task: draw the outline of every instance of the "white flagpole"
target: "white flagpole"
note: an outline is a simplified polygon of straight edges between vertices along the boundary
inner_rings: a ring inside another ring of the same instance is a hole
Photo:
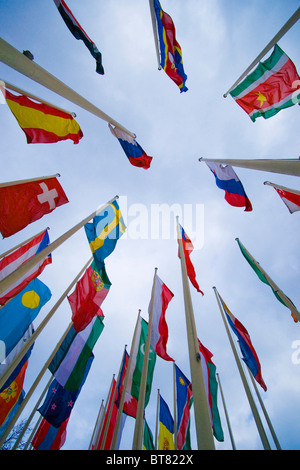
[[[220,390],[223,406],[227,424],[228,429],[233,450],[236,450],[236,448],[232,431],[230,423],[226,405],[225,401],[221,384],[220,378],[218,373],[216,373],[217,378]]]
[[[130,132],[120,124],[76,92],[61,81],[24,55],[0,37],[0,61],[40,84],[84,109],[129,134],[135,139],[136,135]]]
[[[300,6],[291,17],[271,40],[260,53],[243,73],[235,82],[223,96],[227,97],[231,90],[235,88],[252,69],[278,41],[282,38],[287,31],[297,22],[300,17]]]
[[[300,176],[300,159],[248,159],[208,159],[200,157],[198,161],[207,161],[244,168],[277,173],[295,176]]]
[[[149,0],[150,9],[151,13],[151,17],[153,30],[155,47],[156,51],[157,60],[158,64],[158,70],[161,70],[162,68],[160,64],[160,58],[159,45],[157,29],[156,15],[155,14],[153,0]]]
[[[50,179],[58,177],[60,177],[60,174],[58,173],[56,174],[55,174],[47,176],[30,178],[30,179],[19,180],[8,182],[0,183],[0,188],[18,185],[18,184],[22,184],[39,181],[42,181],[46,179]]]
[[[209,412],[201,361],[195,323],[193,308],[188,280],[182,241],[179,229],[178,216],[177,219],[177,230],[181,265],[183,289],[186,321],[189,356],[193,392],[195,419],[198,450],[215,450],[212,428]]]
[[[110,386],[110,387],[106,400],[104,411],[101,417],[101,419],[97,434],[95,438],[95,441],[94,450],[97,450],[97,448],[99,444],[101,435],[103,428],[104,423],[106,415],[107,411],[108,413],[108,408],[111,392],[112,394],[112,390],[115,378],[115,374],[113,374],[112,380]]]
[[[6,277],[0,282],[0,294],[8,289],[12,285],[16,282],[38,263],[44,259],[65,241],[69,238],[100,212],[104,210],[108,206],[115,200],[119,197],[115,196],[113,199],[102,206],[98,209],[65,233],[34,256]]]

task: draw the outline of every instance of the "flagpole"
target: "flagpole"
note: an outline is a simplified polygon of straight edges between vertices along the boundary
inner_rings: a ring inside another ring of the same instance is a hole
[[[155,434],[155,443],[154,447],[156,451],[158,448],[158,429],[159,413],[160,389],[158,389],[157,392],[157,400],[156,413],[156,417]]]
[[[269,51],[284,35],[298,20],[300,17],[300,6],[278,32],[265,47],[249,66],[243,73],[235,82],[223,96],[226,98],[230,91],[236,87],[242,80],[252,69],[265,55]]]
[[[64,109],[52,104],[45,100],[15,86],[11,84],[6,81],[0,79],[0,86],[2,86],[16,92],[26,96],[42,103],[46,105],[68,114],[74,117],[76,117],[76,113],[68,111]]]
[[[46,179],[50,179],[58,177],[60,177],[60,174],[58,173],[53,175],[40,177],[36,177],[28,179],[14,181],[8,182],[0,183],[0,188],[12,186],[16,185],[29,183],[38,181],[42,181]]]
[[[272,436],[277,449],[277,450],[281,450],[281,447],[274,429],[272,424],[265,407],[260,394],[259,393],[257,386],[253,377],[248,367],[247,368],[248,372],[254,388],[262,409],[264,415]]]
[[[88,261],[73,280],[65,291],[47,315],[36,329],[32,335],[28,338],[23,347],[15,357],[13,361],[11,362],[3,373],[0,378],[0,388],[4,385],[7,380],[28,351],[36,340],[36,339],[43,330],[58,308],[66,297],[69,292],[90,264],[93,258],[92,256]]]
[[[155,286],[157,273],[157,268],[155,268],[152,290],[151,296],[149,317],[144,355],[143,365],[141,379],[137,409],[136,420],[133,441],[132,450],[142,450],[143,432],[143,420],[146,390],[148,369],[150,346],[152,328],[152,324],[154,303]]]
[[[38,428],[44,416],[40,415],[29,437],[23,449],[21,450],[27,450],[28,446],[30,445],[32,448],[32,443],[31,445],[32,439],[33,439]]]
[[[158,70],[161,70],[162,68],[160,63],[160,59],[159,46],[157,30],[156,17],[155,13],[154,8],[153,0],[149,0],[150,9],[151,13],[151,17],[153,30],[155,47],[156,51],[157,60],[158,64]]]
[[[291,311],[292,313],[299,322],[300,320],[300,314],[299,312],[294,305],[290,300],[275,283],[261,266],[252,256],[240,241],[237,237],[235,240],[241,245],[243,249],[251,259],[257,268],[265,277],[267,281],[273,290],[277,293],[280,298],[284,303]]]
[[[218,293],[216,287],[213,287],[217,301],[227,334],[232,350],[240,375],[243,384],[253,416],[261,439],[263,446],[265,450],[272,450],[269,443],[265,432],[257,409],[254,401],[248,384],[236,349],[225,318],[220,301]]]
[[[104,400],[103,398],[99,409],[99,410],[95,425],[91,438],[88,451],[89,450],[92,450],[92,448],[96,434],[97,430],[99,429],[98,427],[100,424],[102,414],[103,408],[104,410],[104,406],[103,404]]]
[[[31,269],[40,262],[44,260],[44,259],[64,242],[85,225],[91,219],[97,215],[98,213],[102,211],[120,196],[115,196],[112,200],[108,202],[84,219],[53,242],[48,245],[42,250],[19,267],[0,282],[0,294],[8,289],[12,285],[16,282]]]
[[[7,65],[52,91],[107,122],[124,131],[134,138],[137,136],[130,132],[124,127],[90,102],[61,81],[24,55],[0,37],[0,60]]]
[[[175,450],[179,450],[177,448],[177,409],[176,405],[177,403],[176,384],[176,379],[175,364],[175,360],[173,363],[173,388],[174,406],[174,440]]]
[[[40,235],[47,230],[51,230],[50,229],[48,226],[46,229],[44,229],[35,235],[34,235],[28,239],[20,243],[14,247],[7,251],[1,254],[0,255],[0,259],[3,258],[11,253],[15,251],[22,246],[28,243],[32,240]]]
[[[217,378],[220,390],[222,401],[226,419],[228,429],[233,450],[236,450],[236,448],[233,435],[232,432],[228,414],[226,405],[225,401],[221,384],[220,378],[218,373],[216,373]]]
[[[198,450],[215,450],[212,428],[209,412],[202,368],[196,329],[193,309],[189,285],[181,236],[179,229],[178,215],[177,218],[177,230],[180,255],[183,290],[184,298],[186,322],[189,357],[193,391],[194,405],[195,420]]]
[[[235,159],[208,159],[200,157],[198,161],[208,161],[228,165],[250,169],[270,172],[283,174],[295,176],[300,176],[300,159]]]
[[[71,322],[50,356],[41,370],[33,384],[30,389],[26,394],[20,406],[2,436],[0,440],[0,447],[2,446],[6,438],[15,424],[19,417],[32,395],[36,389],[39,383],[55,355],[69,331],[73,323]]]
[[[274,183],[267,181],[262,184],[272,186],[275,188],[285,191],[291,192],[295,194],[300,195],[300,190],[291,189]]]
[[[130,353],[129,357],[126,371],[123,384],[122,392],[120,400],[119,407],[117,415],[115,428],[114,432],[111,446],[111,450],[115,450],[117,445],[118,437],[123,410],[125,401],[127,385],[132,361],[133,348],[135,343],[140,317],[141,310],[139,308],[138,312],[138,316],[134,331],[132,340]]]
[[[103,415],[102,416],[100,424],[95,441],[94,451],[95,449],[96,451],[99,444],[99,443],[102,431],[105,418],[108,408],[109,400],[112,390],[115,378],[115,374],[113,374],[112,380],[106,400],[104,411]]]

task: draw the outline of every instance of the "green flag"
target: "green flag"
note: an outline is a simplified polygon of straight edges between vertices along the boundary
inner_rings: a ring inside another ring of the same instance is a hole
[[[150,429],[146,420],[145,418],[144,423],[143,444],[143,450],[154,450],[153,437],[152,433]]]

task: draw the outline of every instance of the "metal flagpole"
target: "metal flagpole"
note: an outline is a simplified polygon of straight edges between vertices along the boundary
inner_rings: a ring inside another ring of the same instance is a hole
[[[173,363],[173,388],[174,406],[174,440],[175,450],[179,450],[177,448],[177,405],[176,407],[177,402],[176,383],[175,360]]]
[[[71,322],[50,356],[41,370],[39,374],[30,389],[26,394],[20,406],[2,436],[0,442],[0,447],[2,446],[6,438],[15,424],[26,405],[31,397],[47,369],[53,359],[55,355],[69,331],[73,323]]]
[[[14,247],[5,252],[1,254],[0,255],[0,259],[3,258],[11,253],[15,251],[22,246],[28,243],[32,240],[40,235],[47,230],[51,230],[50,229],[48,226],[47,228],[34,235],[28,239],[20,243]]]
[[[155,440],[154,447],[156,451],[158,448],[158,429],[159,415],[159,411],[160,393],[160,389],[158,389],[157,392],[157,399],[156,416],[155,434]]]
[[[155,47],[156,51],[157,60],[158,64],[158,70],[161,70],[162,68],[160,64],[160,58],[159,45],[157,29],[156,16],[155,14],[153,0],[149,0],[150,9],[151,13],[151,17],[153,30]]]
[[[61,81],[24,55],[0,37],[0,60],[7,65],[40,84],[84,109],[129,134],[135,139],[136,135],[130,132],[120,124],[76,92]]]
[[[277,450],[281,450],[281,447],[274,429],[272,424],[265,407],[260,394],[257,387],[254,379],[248,367],[247,367],[249,375],[251,380],[257,396],[267,423],[269,427],[272,436],[277,449]]]
[[[104,400],[103,398],[99,409],[99,410],[95,425],[90,442],[88,451],[89,450],[92,450],[92,448],[95,443],[95,438],[99,429],[100,424],[101,420],[104,410],[104,406],[103,404]]]
[[[213,287],[216,297],[217,301],[224,324],[233,353],[240,375],[253,415],[256,424],[263,446],[265,450],[272,450],[269,443],[265,432],[257,409],[254,401],[248,384],[236,349],[225,318],[220,301],[218,293],[216,287]]]
[[[228,429],[233,450],[236,450],[236,448],[232,432],[228,414],[226,405],[220,380],[219,374],[217,372],[216,374],[220,390],[222,401],[226,419]]]
[[[178,216],[177,218],[177,229],[180,254],[182,277],[185,310],[190,366],[193,391],[194,407],[196,430],[198,450],[215,450],[212,428],[209,412],[201,361],[197,336],[193,309],[189,287],[182,241],[179,229]]]
[[[300,17],[300,6],[291,17],[271,40],[260,53],[243,73],[235,82],[223,96],[227,97],[231,90],[235,88],[242,80],[251,70],[264,56],[268,52],[284,35],[298,20]]]
[[[267,181],[263,183],[265,184],[263,185],[268,185],[281,190],[290,192],[295,194],[300,195],[300,191],[298,190],[288,188],[271,182]]]
[[[0,86],[2,86],[16,92],[26,96],[44,104],[48,106],[56,109],[63,112],[72,115],[70,116],[76,117],[76,113],[68,111],[49,102],[26,91],[22,90],[22,89],[11,84],[6,81],[0,79]]]
[[[208,159],[200,157],[198,161],[207,161],[244,168],[277,173],[295,176],[300,176],[300,159],[235,159]]]
[[[142,450],[143,430],[143,420],[146,390],[148,369],[149,356],[152,326],[154,299],[155,286],[157,271],[158,268],[155,268],[151,297],[149,317],[146,340],[142,372],[141,379],[137,409],[136,420],[133,441],[132,450]]]
[[[115,196],[113,199],[102,206],[98,209],[65,233],[34,256],[6,277],[0,282],[0,294],[6,290],[12,285],[16,282],[24,275],[37,264],[41,261],[75,233],[100,212],[104,210],[108,206],[115,200],[120,196]]]
[[[45,327],[56,311],[66,297],[69,292],[90,264],[92,261],[93,257],[91,257],[67,288],[45,318],[43,320],[31,336],[32,337],[28,338],[23,347],[8,366],[3,373],[0,378],[0,388],[2,387],[20,362],[31,347],[39,335]]]
[[[59,173],[52,175],[48,176],[38,177],[28,179],[20,180],[9,182],[0,183],[0,188],[22,184],[48,179],[57,178],[55,177],[60,177],[60,174]]]
[[[108,408],[109,400],[112,390],[115,378],[115,374],[113,374],[113,375],[110,387],[106,400],[106,402],[103,415],[102,414],[100,425],[95,439],[95,443],[94,450],[97,450],[99,443],[102,431],[105,418]]]
[[[263,275],[273,290],[278,295],[285,305],[287,307],[291,310],[292,313],[299,322],[300,320],[300,313],[291,301],[274,282],[269,276],[266,272],[261,266],[253,257],[244,246],[237,237],[235,240],[240,244],[243,249],[247,254],[251,260],[252,260],[256,267]]]
[[[130,353],[129,357],[126,371],[124,379],[122,392],[120,400],[119,407],[117,415],[115,428],[114,432],[111,446],[111,450],[115,450],[117,445],[118,437],[122,416],[124,405],[125,400],[128,381],[131,365],[132,359],[132,355],[134,344],[135,344],[137,331],[140,320],[140,315],[141,311],[139,308],[137,321],[136,323],[132,340]]]

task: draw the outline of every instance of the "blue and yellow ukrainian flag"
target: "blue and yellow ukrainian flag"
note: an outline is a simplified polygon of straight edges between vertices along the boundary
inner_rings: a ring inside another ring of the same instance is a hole
[[[173,441],[174,426],[174,422],[167,404],[160,395],[160,411],[159,416],[160,424],[158,442],[158,450],[175,450],[174,439]]]
[[[113,201],[112,203],[97,215],[93,219],[93,223],[88,223],[84,226],[87,238],[96,264],[99,271],[104,265],[104,259],[110,255],[115,248],[118,239],[124,234],[126,229],[121,212],[118,205],[117,201]]]

